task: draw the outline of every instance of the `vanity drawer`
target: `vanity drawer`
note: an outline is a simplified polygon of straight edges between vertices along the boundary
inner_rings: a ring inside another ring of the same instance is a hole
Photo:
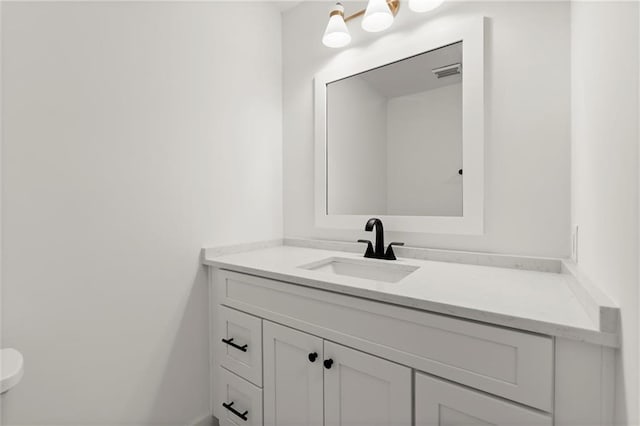
[[[254,316],[225,307],[220,305],[218,322],[220,339],[219,343],[220,364],[226,368],[258,386],[262,387],[262,320]]]
[[[219,367],[220,372],[219,376],[218,391],[219,398],[218,405],[220,426],[242,425],[249,426],[263,426],[263,413],[262,390],[259,388],[222,367]]]
[[[528,333],[398,306],[238,273],[221,270],[216,283],[219,302],[275,322],[299,329],[389,360],[548,412],[552,411],[553,369],[553,341],[550,337]]]

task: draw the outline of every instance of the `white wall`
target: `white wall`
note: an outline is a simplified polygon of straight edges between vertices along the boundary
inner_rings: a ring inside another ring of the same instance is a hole
[[[638,190],[638,146],[639,142],[638,123],[638,86],[639,15],[637,2],[573,2],[571,11],[572,23],[571,39],[572,43],[572,221],[578,225],[578,266],[620,305],[622,316],[622,350],[617,354],[616,413],[618,425],[640,425],[638,409],[639,396],[638,341],[638,286],[639,282],[638,267]]]
[[[331,106],[327,112],[328,127],[327,171],[328,213],[333,214],[365,214],[373,212],[377,214],[386,214],[387,174],[386,158],[387,144],[387,99],[361,78],[355,77],[331,83],[327,90],[327,101]]]
[[[388,178],[387,195],[388,214],[404,215],[462,216],[463,193],[462,178],[458,172],[462,167],[462,83],[457,83],[409,95],[396,97],[389,99],[387,110],[387,174]]]
[[[199,249],[204,246],[278,238],[282,237],[281,38],[279,11],[267,4],[182,2],[4,2],[2,15],[3,95],[2,197],[3,253],[2,344],[23,351],[26,369],[23,381],[4,397],[3,418],[6,425],[186,425],[209,412],[207,304],[206,274],[199,264]]]
[[[392,29],[382,34],[365,34],[356,22],[349,25],[354,41],[350,48],[335,50],[324,47],[320,42],[328,17],[329,3],[308,1],[286,12],[283,18],[284,118],[284,200],[285,236],[353,240],[364,236],[361,230],[348,231],[316,228],[314,224],[313,99],[313,75],[339,55],[353,55],[373,44],[391,49],[398,38],[419,37],[422,25],[446,24],[466,17],[484,15],[490,18],[487,55],[487,100],[485,236],[459,236],[410,233],[390,233],[390,239],[420,246],[551,256],[568,256],[570,249],[569,223],[570,217],[570,82],[570,27],[569,23],[570,7],[567,2],[448,2],[435,14],[419,15],[402,8]],[[359,6],[347,3],[347,14]]]

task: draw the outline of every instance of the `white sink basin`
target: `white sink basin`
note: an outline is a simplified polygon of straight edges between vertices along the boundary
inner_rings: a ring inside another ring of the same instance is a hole
[[[420,268],[415,266],[399,264],[392,261],[383,261],[364,259],[357,259],[333,257],[306,265],[300,266],[300,268],[328,274],[354,277],[358,278],[391,283],[396,283]]]

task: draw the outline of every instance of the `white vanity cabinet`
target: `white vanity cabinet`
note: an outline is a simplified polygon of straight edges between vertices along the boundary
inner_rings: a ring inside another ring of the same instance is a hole
[[[381,426],[410,426],[412,401],[411,369],[347,347],[280,325],[264,321],[264,424],[271,426],[318,426],[325,425],[337,426],[358,425]]]
[[[211,268],[212,380],[212,413],[225,424],[280,426],[421,426],[431,425],[564,426],[611,425],[613,352],[610,348],[453,317],[217,268]]]

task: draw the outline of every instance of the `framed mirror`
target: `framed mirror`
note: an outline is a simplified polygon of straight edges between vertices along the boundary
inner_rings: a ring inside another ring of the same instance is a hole
[[[484,18],[476,18],[450,28],[428,28],[418,37],[410,37],[388,49],[372,47],[317,74],[315,80],[316,152],[316,224],[320,227],[360,229],[371,216],[381,217],[387,229],[399,231],[459,234],[481,234],[483,230],[484,173]]]

